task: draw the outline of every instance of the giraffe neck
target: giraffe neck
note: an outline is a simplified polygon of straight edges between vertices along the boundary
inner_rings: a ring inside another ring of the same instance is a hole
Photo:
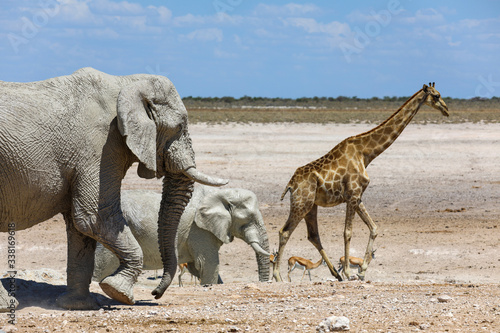
[[[423,103],[424,103],[427,96],[423,90],[420,90],[409,99],[393,114],[380,125],[369,131],[354,137],[361,140],[360,144],[364,146],[363,152],[365,163],[365,167],[375,158],[387,149],[398,137],[416,114]]]

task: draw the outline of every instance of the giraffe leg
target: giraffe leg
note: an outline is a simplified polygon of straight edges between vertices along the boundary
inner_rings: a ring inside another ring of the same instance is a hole
[[[287,221],[280,231],[279,234],[279,244],[278,253],[273,264],[273,275],[274,279],[278,282],[282,282],[283,281],[281,277],[280,270],[280,263],[282,256],[284,252],[284,249],[291,235],[296,228],[299,222],[303,219],[303,215],[301,215],[299,209],[294,209],[292,204],[289,217]]]
[[[343,274],[348,281],[351,275],[349,258],[350,254],[350,243],[352,236],[352,221],[355,214],[355,210],[353,205],[348,202],[346,206],[346,216],[344,232],[344,253],[345,251],[344,257],[345,259],[343,263]]]
[[[317,206],[318,205],[314,204],[311,210],[306,214],[305,219],[307,227],[308,235],[308,240],[316,247],[323,259],[326,263],[332,275],[336,277],[338,281],[342,281],[341,277],[335,268],[332,264],[322,246],[320,239],[318,227],[317,222]]]
[[[363,203],[364,202],[360,202],[356,210],[356,211],[363,221],[368,227],[370,232],[370,236],[366,250],[364,260],[362,265],[360,269],[360,273],[358,275],[361,280],[364,280],[366,270],[368,266],[372,259],[372,250],[374,241],[377,236],[377,230],[378,228],[369,215]]]

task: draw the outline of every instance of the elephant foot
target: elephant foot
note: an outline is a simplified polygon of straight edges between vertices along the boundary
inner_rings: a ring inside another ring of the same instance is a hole
[[[110,297],[115,300],[125,304],[132,305],[135,303],[133,292],[133,287],[134,283],[119,274],[115,275],[109,276],[102,280],[99,284],[102,290]]]
[[[0,298],[0,313],[9,312],[16,309],[19,304],[19,302],[14,297],[10,297],[6,299]]]
[[[56,299],[56,303],[59,307],[70,310],[98,310],[100,307],[96,300],[89,294],[85,295],[81,295],[74,292],[66,292],[60,296]]]

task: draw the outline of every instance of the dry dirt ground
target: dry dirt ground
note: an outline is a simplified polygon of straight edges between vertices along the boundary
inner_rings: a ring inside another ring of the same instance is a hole
[[[301,283],[301,271],[292,272],[292,283],[257,283],[257,269],[254,255],[249,246],[239,239],[221,248],[221,275],[226,284],[210,286],[196,285],[187,274],[183,277],[185,286],[177,287],[177,278],[161,300],[154,300],[150,294],[156,283],[153,271],[144,272],[135,290],[136,306],[126,306],[111,302],[93,281],[90,289],[103,305],[100,311],[65,311],[54,306],[56,297],[65,290],[66,240],[64,221],[58,216],[31,229],[16,232],[17,293],[20,305],[15,314],[17,325],[7,325],[8,315],[0,314],[4,331],[39,332],[315,332],[318,324],[328,316],[346,316],[352,332],[500,332],[500,190],[500,124],[470,124],[410,125],[389,149],[372,162],[368,169],[371,183],[364,195],[365,206],[379,227],[376,257],[367,271],[367,281],[335,282],[324,265],[312,271],[312,281],[306,276]],[[344,125],[278,124],[247,125],[233,124],[214,125],[196,124],[190,126],[198,168],[207,173],[229,178],[230,186],[250,189],[258,195],[269,235],[271,248],[277,248],[279,230],[287,218],[289,202],[279,200],[284,187],[296,168],[323,155],[344,138],[372,128],[369,124]],[[331,208],[320,208],[318,213],[323,246],[334,262],[343,254],[343,230],[345,209],[344,205]],[[285,259],[295,254],[316,261],[321,257],[307,239],[303,222],[293,234],[286,248]],[[368,239],[368,229],[356,216],[351,250],[353,255],[362,256]],[[160,182],[139,179],[132,169],[124,181],[123,188],[146,188],[160,192]],[[5,235],[1,235],[0,269],[7,272]],[[286,265],[284,261],[281,274],[286,278]]]

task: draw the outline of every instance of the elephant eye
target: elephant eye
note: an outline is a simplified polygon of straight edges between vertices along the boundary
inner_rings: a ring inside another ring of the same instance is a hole
[[[145,100],[143,103],[144,105],[144,107],[148,116],[151,120],[155,120],[155,112],[152,112],[155,110],[154,107],[150,101]]]

